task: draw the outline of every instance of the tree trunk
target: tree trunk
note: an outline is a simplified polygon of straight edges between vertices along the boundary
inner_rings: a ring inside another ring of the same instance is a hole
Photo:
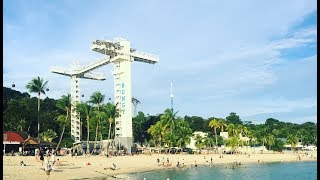
[[[215,133],[216,145],[218,148],[217,139],[216,127],[214,129]]]
[[[110,139],[111,139],[110,135],[111,131],[111,124],[109,121],[109,129],[108,138],[107,151],[108,155],[109,153]]]
[[[38,142],[40,145],[40,140],[39,136],[40,132],[40,122],[39,118],[40,106],[40,92],[38,92],[38,111],[37,115],[38,125]]]
[[[62,138],[64,134],[65,128],[65,123],[63,126],[62,133],[61,133],[59,141],[57,146],[56,149],[58,149],[62,140]],[[69,110],[67,109],[66,123],[65,121],[66,124],[68,121],[67,122],[69,114]]]
[[[98,130],[99,126],[97,121],[96,129],[95,136],[94,148],[93,151],[96,149],[96,144],[97,140]]]
[[[114,148],[115,144],[113,136],[114,136],[114,130],[111,131],[111,137],[110,135],[112,149],[112,155],[114,152]]]
[[[102,135],[102,127],[100,124],[100,149],[99,147],[100,151],[100,156],[102,153],[102,148],[103,150],[102,146],[103,146],[102,138],[103,140]]]
[[[89,119],[87,116],[87,153],[90,153],[89,144],[89,130],[90,132],[89,127]]]
[[[56,148],[57,150],[59,148],[62,138],[64,134],[65,129],[65,125],[64,125],[62,130],[58,144]]]

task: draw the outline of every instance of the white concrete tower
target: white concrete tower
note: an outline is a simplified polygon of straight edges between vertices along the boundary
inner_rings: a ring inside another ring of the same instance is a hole
[[[119,38],[119,45],[123,47],[121,53],[124,53],[112,62],[116,65],[114,65],[114,89],[115,103],[120,111],[120,116],[115,119],[115,128],[116,142],[119,144],[123,144],[126,148],[130,149],[133,144],[132,125],[132,105],[131,100],[132,96],[131,91],[131,63],[133,59],[130,55],[130,42]]]
[[[113,71],[114,79],[114,102],[117,106],[120,111],[120,116],[115,119],[115,135],[116,133],[115,141],[117,145],[122,145],[129,150],[129,154],[131,151],[131,146],[133,145],[132,124],[132,105],[131,101],[132,97],[131,90],[131,64],[133,61],[146,62],[144,63],[154,64],[158,62],[159,58],[158,56],[142,52],[139,52],[134,49],[130,48],[130,42],[122,38],[116,38],[112,41],[98,40],[94,41],[92,46],[92,50],[110,56],[110,62],[114,63],[114,73]]]

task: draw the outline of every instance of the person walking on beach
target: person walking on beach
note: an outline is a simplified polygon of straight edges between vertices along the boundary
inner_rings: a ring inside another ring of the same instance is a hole
[[[178,167],[179,169],[180,165],[179,161],[178,160],[176,167]]]

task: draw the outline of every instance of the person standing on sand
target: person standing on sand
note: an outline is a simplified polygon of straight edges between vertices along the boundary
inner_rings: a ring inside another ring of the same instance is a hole
[[[35,150],[35,156],[37,161],[38,161],[39,155],[39,149],[37,147]]]
[[[49,179],[49,176],[52,169],[51,165],[49,159],[50,161],[50,156],[46,156],[48,157],[44,160],[44,169],[46,173],[47,177],[47,180]]]
[[[43,166],[44,158],[44,152],[41,152],[40,150],[40,160]]]

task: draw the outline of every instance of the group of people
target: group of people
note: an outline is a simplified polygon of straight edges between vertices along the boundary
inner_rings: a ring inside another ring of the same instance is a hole
[[[159,167],[160,166],[168,167],[172,165],[172,161],[171,163],[168,157],[165,161],[165,158],[163,157],[161,161],[158,157],[157,159],[157,163]],[[178,158],[176,166],[178,168],[187,166],[186,165],[186,163],[184,159],[181,160],[181,162],[179,158]],[[191,163],[191,166],[197,167],[198,165],[197,166],[197,162],[196,160],[193,166]],[[211,157],[211,161],[209,166],[211,166],[213,164],[213,160]],[[206,162],[208,162],[207,160]]]
[[[159,158],[157,158],[157,160],[158,166],[162,165],[163,166],[171,166],[171,164],[169,159],[168,157],[165,161],[164,156],[161,161],[161,163]]]
[[[60,165],[60,160],[56,158],[57,153],[55,149],[44,149],[40,148],[39,150],[38,147],[35,151],[35,156],[37,161],[41,161],[42,169],[46,172],[47,178],[48,180],[50,175],[51,171],[53,171],[56,169],[52,166],[55,165]]]

